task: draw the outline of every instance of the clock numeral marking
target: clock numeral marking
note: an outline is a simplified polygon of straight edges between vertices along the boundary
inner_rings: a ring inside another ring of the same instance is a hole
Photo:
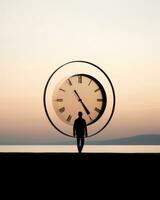
[[[66,90],[62,89],[58,89],[64,92],[66,92]]]
[[[70,122],[72,118],[72,116],[70,114],[67,119],[67,122]]]
[[[82,76],[78,76],[78,83],[82,83]]]
[[[63,99],[57,99],[57,102],[63,102]]]
[[[102,102],[104,100],[102,99],[97,99],[97,102]]]
[[[102,111],[99,109],[100,108],[95,107],[95,111],[99,113]]]
[[[96,92],[100,90],[100,88],[99,88],[94,91],[95,92]]]
[[[59,109],[59,112],[63,113],[65,111],[65,107],[63,107]]]
[[[71,87],[72,85],[72,83],[70,79],[68,79],[68,82]]]
[[[90,121],[94,121],[93,120],[89,115]]]
[[[91,79],[88,85],[90,85],[92,81]]]

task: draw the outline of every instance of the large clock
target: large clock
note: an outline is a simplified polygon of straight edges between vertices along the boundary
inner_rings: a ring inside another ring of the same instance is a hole
[[[88,126],[96,122],[103,114],[106,108],[106,104],[107,100],[106,93],[103,87],[100,82],[93,77],[89,75],[83,74],[76,74],[76,75],[69,77],[62,83],[53,91],[53,107],[59,119],[68,124],[72,126],[74,124],[74,120],[77,118],[77,114],[80,110],[83,114],[83,118],[85,119]]]
[[[73,61],[65,64],[60,67],[52,73],[47,82],[45,87],[44,94],[44,106],[46,114],[50,122],[56,130],[65,135],[72,137],[73,135],[73,125],[75,120],[78,116],[78,112],[83,112],[83,117],[86,121],[88,129],[88,137],[95,135],[101,131],[107,126],[111,119],[113,115],[115,107],[115,93],[113,85],[110,79],[106,73],[102,69],[95,65],[91,63],[84,61]]]

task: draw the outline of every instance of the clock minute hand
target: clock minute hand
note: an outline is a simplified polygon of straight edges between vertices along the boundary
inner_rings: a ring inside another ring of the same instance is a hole
[[[89,110],[87,108],[80,97],[76,90],[74,90],[74,91],[78,98],[78,101],[81,102],[82,105],[88,116],[90,114]]]
[[[78,101],[82,101],[79,95],[75,89],[74,91],[78,98]]]

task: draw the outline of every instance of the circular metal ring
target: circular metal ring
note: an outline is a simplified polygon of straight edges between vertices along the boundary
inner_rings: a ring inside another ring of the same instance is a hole
[[[91,65],[95,67],[103,73],[108,80],[112,90],[113,96],[113,104],[110,116],[109,116],[108,120],[107,120],[105,125],[99,130],[95,133],[91,135],[87,136],[90,137],[97,135],[99,133],[108,125],[112,118],[115,110],[116,100],[115,90],[111,80],[107,74],[99,67],[96,65],[92,63],[87,61],[78,60],[76,61],[71,61],[64,64],[56,69],[51,75],[47,81],[47,82],[44,89],[43,99],[43,103],[46,115],[48,119],[51,124],[56,130],[64,135],[68,136],[69,137],[74,137],[72,136],[67,134],[62,131],[57,127],[55,125],[51,119],[48,112],[47,108],[46,99],[47,88],[51,79],[56,72],[60,69],[66,65],[73,63],[79,62],[80,63],[85,63]]]

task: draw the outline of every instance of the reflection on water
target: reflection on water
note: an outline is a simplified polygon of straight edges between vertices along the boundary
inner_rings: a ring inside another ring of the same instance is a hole
[[[83,147],[83,152],[92,153],[160,153],[160,145],[144,145],[146,146],[138,145],[124,145],[126,146],[120,145],[108,145],[110,146],[104,145],[87,145]],[[0,152],[43,152],[60,152],[58,153],[67,152],[73,153],[77,152],[77,148],[76,145],[0,145]]]

